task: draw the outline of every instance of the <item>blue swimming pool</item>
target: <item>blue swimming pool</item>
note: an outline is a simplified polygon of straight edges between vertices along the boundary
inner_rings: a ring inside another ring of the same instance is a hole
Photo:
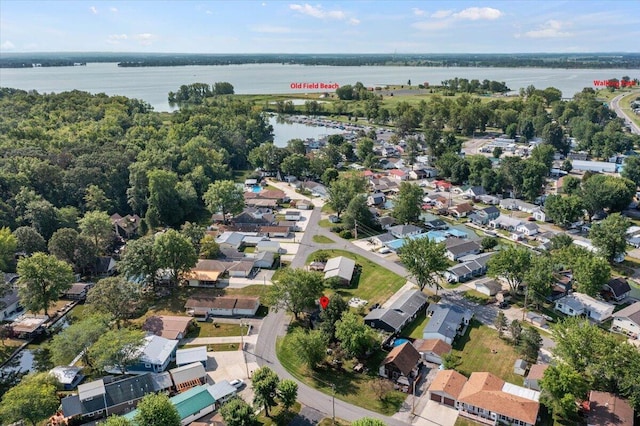
[[[410,341],[408,339],[400,338],[399,339],[395,339],[393,346],[396,347],[408,342]]]
[[[259,185],[254,185],[252,188],[252,192],[257,193],[261,191],[262,189],[263,188]]]

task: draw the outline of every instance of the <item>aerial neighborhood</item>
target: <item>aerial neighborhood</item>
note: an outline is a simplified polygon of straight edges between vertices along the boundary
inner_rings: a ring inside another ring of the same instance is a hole
[[[3,201],[0,207],[0,266],[4,275],[0,307],[2,350],[0,419],[2,424],[94,425],[189,425],[292,424],[312,410],[319,417],[306,424],[533,425],[571,424],[632,426],[640,407],[640,138],[602,100],[611,93],[633,93],[628,86],[586,89],[565,100],[558,89],[529,87],[513,94],[503,85],[456,78],[434,85],[371,87],[346,85],[299,105],[280,100],[264,104],[234,95],[229,83],[193,84],[171,94],[181,109],[163,117],[133,99],[76,92],[48,95],[1,88],[2,130],[19,117],[28,125],[0,133],[0,143],[9,159],[0,161]],[[269,119],[274,112],[290,123],[333,130],[331,134],[274,145]],[[418,103],[404,93],[411,89],[428,96]],[[78,134],[78,147],[64,138]],[[48,136],[36,126],[45,120]]]

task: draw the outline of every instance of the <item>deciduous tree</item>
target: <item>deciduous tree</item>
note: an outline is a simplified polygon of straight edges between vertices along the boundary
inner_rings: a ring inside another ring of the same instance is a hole
[[[350,201],[343,217],[343,223],[347,229],[353,229],[355,228],[359,231],[366,229],[370,229],[375,226],[373,216],[367,204],[367,200],[365,194],[359,194],[352,198]],[[356,228],[358,225],[362,228]]]
[[[530,268],[525,274],[524,280],[525,280],[527,287],[528,299],[539,307],[551,293],[553,284],[555,280],[553,275],[554,267],[553,259],[549,256],[540,255],[532,258]]]
[[[488,261],[488,275],[495,277],[501,277],[505,279],[509,285],[511,293],[515,293],[524,280],[525,276],[531,265],[531,254],[527,249],[518,247],[510,247],[505,250],[501,250]]]
[[[572,265],[574,279],[577,285],[576,290],[580,292],[594,297],[598,295],[602,289],[603,285],[609,281],[611,273],[611,268],[605,259],[588,252],[582,252],[583,254],[574,258]]]
[[[327,336],[323,334],[320,330],[312,330],[308,331],[298,328],[290,336],[293,348],[295,348],[296,355],[311,369],[316,369],[323,360],[325,356],[325,352],[327,347]]]
[[[415,239],[406,239],[398,254],[405,267],[415,279],[421,290],[428,286],[435,289],[436,294],[441,287],[440,282],[442,272],[446,270],[449,266],[445,256],[445,246],[441,243],[437,243],[433,240],[428,238],[419,238]]]
[[[600,222],[593,224],[589,234],[594,246],[598,248],[598,252],[610,262],[625,255],[627,242],[626,239],[626,230],[631,224],[629,220],[619,214],[612,214]]]
[[[87,297],[87,303],[90,308],[98,312],[109,314],[116,322],[119,327],[121,321],[131,318],[140,308],[141,303],[140,286],[121,277],[110,277],[101,280],[92,288],[89,291]]]
[[[113,368],[121,374],[125,374],[127,368],[137,362],[141,355],[140,348],[143,345],[145,333],[140,330],[121,328],[122,329],[110,330],[101,335],[95,343],[89,348],[89,355],[94,361],[94,368],[101,370],[107,368]]]
[[[16,250],[30,255],[36,252],[45,252],[47,249],[47,244],[43,237],[38,232],[35,228],[24,226],[14,230],[13,233],[17,241],[17,245]]]
[[[124,253],[121,260],[118,264],[118,269],[127,279],[134,280],[142,279],[146,285],[155,286],[157,272],[161,267],[157,254],[154,250],[155,236],[144,236],[139,239],[130,241],[126,245]]]
[[[358,357],[363,355],[370,350],[378,343],[375,331],[364,323],[361,317],[354,313],[346,311],[336,325],[335,337],[340,341],[341,348],[348,354],[354,357]]]
[[[12,234],[11,230],[7,227],[2,227],[4,228],[0,228],[0,271],[8,271],[10,266],[13,262],[15,255],[18,242],[17,238]]]
[[[224,404],[220,409],[220,413],[225,422],[229,426],[253,426],[257,421],[253,407],[252,407],[239,397],[234,397]]]
[[[331,341],[335,339],[335,325],[337,321],[339,321],[343,313],[349,309],[347,302],[338,294],[332,294],[329,299],[329,303],[326,308],[321,311],[320,316],[322,322],[319,329],[324,333],[328,340]]]
[[[134,421],[137,426],[156,426],[160,425],[167,426],[181,426],[181,417],[175,405],[170,401],[168,396],[162,393],[156,394],[151,393],[144,396],[137,406],[136,413]]]
[[[287,268],[283,272],[277,281],[274,281],[267,294],[267,298],[268,304],[274,306],[275,310],[283,309],[294,314],[296,321],[305,309],[314,307],[324,288],[323,284],[322,275],[316,272],[301,269]]]
[[[524,358],[530,362],[535,363],[538,357],[539,350],[542,346],[542,338],[540,334],[536,328],[530,327],[526,327],[522,332],[520,338],[520,351]]]
[[[554,417],[569,419],[574,418],[577,414],[577,408],[576,401],[583,400],[586,398],[589,387],[587,382],[583,376],[565,363],[561,362],[554,365],[550,365],[544,373],[544,377],[540,380],[541,394],[541,401],[553,411]]]
[[[393,217],[400,223],[404,224],[417,222],[421,212],[421,207],[423,195],[422,189],[417,185],[406,182],[402,182],[399,189],[399,192],[394,201]]]
[[[20,421],[25,421],[33,426],[37,425],[44,420],[55,413],[59,406],[59,401],[56,391],[56,379],[47,373],[29,374],[18,384],[5,393],[0,404],[0,418],[7,424]]]
[[[181,276],[197,264],[197,255],[194,248],[188,238],[173,229],[169,230],[156,237],[153,246],[153,252],[160,267],[170,270],[171,277],[170,281],[172,285],[177,285]]]
[[[365,188],[364,178],[353,174],[339,177],[330,184],[328,188],[328,205],[335,210],[338,217],[347,209],[351,200],[357,195],[364,192]]]
[[[559,226],[566,227],[575,222],[579,219],[584,216],[584,206],[581,197],[576,195],[564,196],[551,194],[546,197],[545,204],[545,212],[550,219]]]
[[[86,213],[83,218],[79,220],[79,226],[82,235],[84,235],[91,239],[94,245],[97,254],[103,253],[113,238],[114,236],[114,228],[109,216],[105,211],[92,211]]]
[[[296,402],[298,393],[298,384],[294,380],[288,379],[280,381],[277,387],[278,396],[284,406],[285,410],[289,410]]]
[[[263,407],[265,411],[266,416],[270,417],[269,409],[276,405],[277,388],[280,380],[276,373],[266,366],[263,366],[254,371],[252,378],[253,389],[255,394],[254,399],[254,403]]]
[[[494,326],[495,326],[498,332],[498,335],[501,339],[505,329],[507,328],[507,320],[505,314],[501,311],[499,311],[494,322]]]
[[[203,199],[207,208],[212,214],[221,213],[226,224],[228,214],[235,215],[241,213],[245,205],[244,197],[242,189],[230,180],[221,180],[209,185],[207,192],[203,195]]]
[[[88,367],[93,367],[93,361],[89,354],[88,350],[109,328],[110,317],[104,315],[92,315],[80,321],[75,322],[53,337],[50,344],[51,358],[56,365],[68,365],[77,355],[82,353],[82,359],[84,364]]]
[[[66,263],[57,259],[53,256],[39,252],[30,257],[20,259],[17,266],[17,271],[19,275],[19,295],[21,300],[21,304],[27,309],[34,312],[44,311],[45,315],[48,315],[48,309],[54,301],[58,299],[59,295],[69,288],[74,279],[72,268]]]

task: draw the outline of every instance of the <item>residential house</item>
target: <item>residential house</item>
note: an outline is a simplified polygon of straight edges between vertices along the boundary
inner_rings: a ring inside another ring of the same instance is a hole
[[[288,238],[291,232],[289,227],[277,226],[264,226],[260,228],[260,232],[270,238]]]
[[[500,424],[513,424],[523,426],[533,426],[537,423],[537,419],[540,406],[539,401],[540,392],[528,389],[508,383],[490,373],[484,372],[473,372],[463,387],[458,397],[457,407],[461,416],[483,423],[495,425]]]
[[[372,194],[367,197],[367,205],[372,206],[378,206],[384,204],[386,200],[386,198],[384,194],[380,192],[377,192]]]
[[[423,339],[440,339],[451,345],[457,335],[463,335],[471,320],[473,313],[469,310],[456,305],[448,304],[437,304],[431,303],[427,309],[427,315],[431,317],[428,323],[423,330]]]
[[[450,227],[449,226],[446,222],[440,219],[434,219],[425,222],[425,225],[428,229],[433,230],[446,230]]]
[[[189,286],[195,287],[202,286],[215,286],[220,276],[226,271],[226,267],[225,263],[215,260],[203,259],[199,259],[195,267],[192,268],[185,276],[188,282]]]
[[[482,196],[487,195],[486,191],[485,190],[482,186],[473,186],[464,191],[464,195],[465,195],[475,200]]]
[[[148,394],[154,392],[154,385],[151,378],[151,374],[147,373],[141,375],[127,376],[120,380],[114,380],[109,376],[89,383],[78,385],[78,395],[71,395],[62,399],[62,411],[65,417],[69,418],[76,417],[88,420],[115,415],[121,415],[132,411],[143,397]]]
[[[500,207],[507,210],[515,210],[525,212],[530,214],[538,221],[544,222],[546,220],[546,216],[539,206],[519,200],[519,199],[508,198],[500,201]]]
[[[192,388],[184,392],[170,398],[171,402],[177,410],[180,417],[182,426],[186,426],[191,424],[197,419],[213,412],[214,410],[215,400],[208,390],[209,385],[200,385]],[[128,420],[133,420],[137,413],[137,409],[123,416]]]
[[[479,197],[479,201],[484,204],[491,205],[498,205],[500,202],[500,198],[496,196],[492,195],[483,195]]]
[[[325,185],[314,181],[306,181],[301,183],[301,188],[307,190],[311,192],[312,196],[324,198],[328,197],[328,191]]]
[[[11,324],[11,328],[13,336],[23,339],[29,339],[41,334],[45,331],[44,324],[49,321],[49,316],[45,315],[22,314],[13,320]]]
[[[526,313],[526,321],[527,321],[539,327],[544,327],[547,321],[545,317],[541,314],[534,312],[531,311]]]
[[[439,364],[443,363],[442,357],[451,352],[453,346],[439,339],[416,339],[413,344],[416,349],[425,361]]]
[[[462,239],[454,238],[449,238],[445,240],[446,251],[445,249],[445,256],[451,260],[456,261],[462,257],[469,255],[476,254],[480,253],[481,249],[480,244],[475,241],[471,240]]]
[[[196,361],[169,370],[171,377],[177,392],[182,392],[193,387],[206,384],[208,376],[204,366],[201,362]]]
[[[153,391],[157,393],[160,392],[164,393],[168,395],[174,390],[174,384],[171,377],[170,373],[167,371],[160,373],[151,373],[151,378],[153,385]]]
[[[408,173],[401,169],[393,169],[389,171],[389,177],[397,181],[407,181],[409,176]]]
[[[617,332],[624,333],[632,338],[637,339],[640,337],[640,302],[636,302],[613,314],[613,320],[611,330]]]
[[[127,372],[163,372],[168,366],[170,362],[175,360],[178,341],[164,338],[153,334],[150,334],[145,337],[142,345],[139,350],[139,358],[137,362],[127,368]]]
[[[550,295],[547,299],[553,301],[568,295],[573,289],[572,285],[573,281],[573,276],[572,271],[560,271],[553,273],[554,281],[552,285],[552,291]]]
[[[258,252],[268,252],[276,254],[281,253],[281,247],[279,242],[275,241],[267,240],[269,241],[262,241],[257,244],[256,247],[255,251]]]
[[[480,225],[485,226],[489,224],[489,222],[499,217],[500,215],[500,210],[494,206],[489,206],[489,207],[476,211],[468,215],[469,220],[476,225]]]
[[[275,258],[274,252],[266,251],[259,251],[254,254],[254,268],[268,269],[272,267],[274,262]],[[278,243],[278,253],[281,250]]]
[[[114,226],[116,235],[124,239],[128,239],[138,234],[138,230],[141,222],[141,218],[137,215],[127,215],[123,217],[116,213],[110,216],[111,221]]]
[[[607,284],[604,285],[603,289],[608,300],[612,300],[615,302],[619,302],[625,299],[629,296],[631,292],[631,288],[627,280],[621,277],[617,277],[609,280]]]
[[[539,232],[539,228],[537,224],[530,222],[525,222],[527,223],[522,223],[516,227],[516,232],[519,232],[523,234],[528,237],[535,235]]]
[[[155,316],[155,315],[147,318],[142,327],[143,330],[166,339],[180,340],[185,337],[192,323],[193,318],[186,316],[173,316],[163,315]]]
[[[524,381],[524,387],[537,391],[541,391],[540,385],[540,381],[543,377],[546,370],[549,366],[548,364],[535,364],[530,367],[529,372]]]
[[[87,294],[90,289],[94,286],[94,283],[75,283],[61,295],[62,297],[70,300],[82,300],[86,299]]]
[[[437,180],[433,182],[437,190],[449,192],[452,188],[453,185],[449,182],[442,180]]]
[[[295,206],[300,210],[311,210],[314,208],[314,204],[311,201],[307,200],[297,200]],[[325,195],[321,197],[326,197],[326,195]]]
[[[421,291],[417,289],[413,289],[401,293],[397,293],[389,300],[392,302],[385,307],[372,310],[364,319],[365,324],[373,328],[383,330],[395,334],[397,334],[423,310],[428,301],[426,295]]]
[[[423,168],[419,169],[414,169],[409,172],[409,179],[414,180],[419,180],[426,179],[432,177],[436,177],[437,173],[436,169],[432,168]]]
[[[196,317],[202,317],[207,318],[211,316],[254,316],[258,309],[260,304],[258,297],[246,296],[222,296],[198,295],[194,295],[189,298],[185,304],[187,314]]]
[[[555,301],[555,309],[569,316],[581,316],[583,315],[592,320],[597,322],[601,322],[606,320],[612,316],[614,308],[614,305],[601,301],[595,299],[585,294],[574,292]]]
[[[473,212],[473,208],[471,204],[469,203],[461,203],[456,205],[448,208],[449,212],[458,219],[465,217],[470,213]]]
[[[383,216],[377,218],[377,221],[380,225],[382,229],[388,229],[396,224],[396,219],[391,216]]]
[[[487,279],[485,280],[479,281],[475,283],[475,290],[484,295],[491,297],[495,296],[498,292],[502,290],[502,285],[492,279]]]
[[[223,380],[209,386],[208,390],[215,400],[215,408],[218,409],[225,403],[229,400],[237,395],[237,389],[233,386],[226,380]]]
[[[429,396],[429,400],[435,401],[439,403],[447,406],[456,408],[458,398],[463,388],[467,381],[466,377],[454,370],[440,370],[433,379],[428,390]]]
[[[253,247],[257,246],[258,243],[262,241],[268,241],[268,238],[264,236],[260,235],[256,232],[249,233],[247,232],[243,232],[244,236],[242,240],[242,246],[247,247]]]
[[[476,255],[472,255],[463,257],[457,260],[465,260],[464,262],[454,266],[445,271],[444,275],[448,282],[465,282],[475,277],[484,275],[487,271],[488,266],[487,265],[488,260],[496,253],[494,252],[489,252]]]
[[[7,290],[2,298],[0,298],[0,321],[4,321],[18,312],[20,299],[17,290],[11,288]]]
[[[251,276],[254,269],[254,261],[250,259],[248,260],[235,261],[231,266],[226,269],[230,277],[235,277],[246,278]]]
[[[70,391],[76,388],[77,385],[86,377],[82,374],[82,370],[80,367],[70,366],[57,366],[49,371],[49,374],[54,376],[63,388],[66,391]]]
[[[515,363],[514,364],[514,374],[520,375],[521,376],[525,376],[527,372],[528,366],[528,364],[525,360],[521,359],[516,359]]]
[[[101,256],[96,258],[95,268],[95,272],[97,276],[105,277],[113,275],[116,271],[116,263],[114,259],[110,256]]]
[[[423,229],[419,227],[414,225],[409,224],[407,225],[397,225],[389,228],[388,231],[397,239],[408,238],[412,236],[415,236],[422,233]]]
[[[300,211],[294,210],[289,210],[285,211],[285,220],[290,221],[299,221],[300,219]]]
[[[616,173],[620,167],[620,166],[615,163],[611,163],[602,161],[592,161],[572,160],[572,170],[579,171],[604,172],[602,173]]]
[[[227,231],[219,235],[216,239],[216,243],[221,247],[233,248],[234,249],[239,250],[242,246],[245,237],[244,233]]]
[[[586,422],[587,426],[634,426],[634,410],[628,401],[612,393],[596,391],[591,391],[589,395],[589,402]]]
[[[323,271],[325,280],[336,277],[340,280],[341,284],[346,286],[350,285],[355,270],[356,264],[354,260],[343,256],[339,256],[327,260],[326,264]]]
[[[183,349],[178,349],[176,353],[176,365],[180,367],[181,366],[191,364],[197,362],[201,363],[205,368],[207,364],[207,346],[190,346]]]
[[[244,184],[245,188],[250,189],[255,186],[258,185],[258,180],[256,179],[245,179]]]
[[[500,214],[498,217],[490,221],[489,224],[490,227],[496,229],[502,229],[506,230],[510,232],[514,232],[518,226],[522,223],[519,219],[507,216]]]
[[[386,378],[403,385],[410,386],[417,377],[419,373],[419,368],[421,361],[421,354],[408,342],[393,348],[383,361],[379,370],[379,375]]]

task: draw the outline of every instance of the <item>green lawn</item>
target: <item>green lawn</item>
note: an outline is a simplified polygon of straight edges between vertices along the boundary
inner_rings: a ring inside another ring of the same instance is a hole
[[[322,219],[318,222],[319,226],[326,228],[330,228],[334,226],[338,226],[340,224],[335,224],[331,223],[328,219]]]
[[[334,242],[333,240],[325,236],[321,235],[314,235],[313,237],[313,241],[320,244],[329,244]]]
[[[239,350],[240,343],[220,343],[216,344],[207,344],[207,351],[219,352],[226,351],[235,351]]]
[[[341,250],[323,250],[329,257],[342,256],[354,259],[358,265],[362,266],[362,272],[359,277],[355,277],[351,288],[334,290],[343,297],[349,299],[352,297],[358,297],[369,302],[369,306],[376,303],[381,303],[385,301],[406,283],[406,279],[384,268],[373,261],[347,251]],[[306,260],[309,264],[314,255],[314,253]]]
[[[346,360],[342,370],[323,366],[314,371],[309,370],[302,362],[290,343],[290,335],[278,339],[276,348],[279,360],[288,371],[296,378],[306,384],[328,395],[332,394],[331,384],[335,385],[335,397],[358,406],[387,415],[392,415],[398,410],[405,398],[405,394],[395,391],[390,392],[387,399],[382,401],[378,399],[373,390],[371,384],[377,377],[378,366],[386,355],[386,352],[379,351],[366,361],[366,365],[369,370],[367,374],[354,373],[352,369],[354,364],[353,360]]]
[[[318,423],[318,426],[333,426],[334,424],[333,419],[328,417],[323,419],[322,419],[320,423]],[[335,420],[335,425],[340,426],[346,426],[350,425],[350,422],[337,418]]]
[[[258,423],[267,426],[287,426],[299,412],[301,408],[301,403],[296,402],[292,408],[286,412],[283,407],[279,405],[270,409],[270,417],[266,417],[263,410],[258,417]]]
[[[410,337],[416,339],[421,339],[423,335],[423,331],[424,327],[428,324],[430,318],[425,313],[421,313],[411,322],[402,330],[401,337]]]
[[[240,336],[241,332],[240,324],[215,323],[213,322],[197,322],[197,326],[193,330],[188,333],[186,337],[190,338],[209,337],[221,337]]]
[[[461,363],[455,368],[467,377],[473,372],[490,372],[508,382],[521,386],[524,378],[513,373],[513,367],[516,359],[520,358],[514,347],[510,346],[507,342],[499,338],[496,330],[480,324],[477,320],[473,320],[464,336],[458,337],[453,346],[453,353],[460,356]]]

